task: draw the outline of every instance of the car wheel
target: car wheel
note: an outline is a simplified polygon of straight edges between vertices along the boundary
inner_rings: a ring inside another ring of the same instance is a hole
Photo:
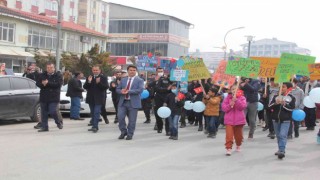
[[[37,104],[35,107],[33,114],[34,115],[30,117],[32,121],[36,122],[40,122],[41,120],[41,109],[40,104]]]

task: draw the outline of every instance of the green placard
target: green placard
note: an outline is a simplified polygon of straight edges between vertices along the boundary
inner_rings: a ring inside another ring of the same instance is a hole
[[[279,64],[277,67],[275,75],[275,82],[278,83],[289,82],[291,77],[292,77],[293,74],[292,71],[293,70],[295,66],[292,64]]]
[[[292,74],[307,76],[311,76],[310,75],[308,67],[309,64],[314,64],[316,59],[316,57],[303,55],[286,53],[282,53],[281,56],[280,60],[280,64],[293,64],[294,66],[294,68],[292,70]]]
[[[227,74],[244,77],[250,78],[254,78],[258,77],[259,72],[260,68],[260,61],[248,59],[249,58],[242,58],[238,61],[228,61],[228,63],[226,69],[225,74]]]

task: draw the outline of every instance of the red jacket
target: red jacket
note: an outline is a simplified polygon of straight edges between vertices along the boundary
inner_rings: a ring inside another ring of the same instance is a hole
[[[232,95],[230,93],[225,99],[222,104],[222,109],[225,113],[224,120],[224,124],[227,125],[245,125],[246,121],[244,111],[247,106],[246,99],[244,96],[237,97],[234,107],[231,107],[230,103],[232,99]]]

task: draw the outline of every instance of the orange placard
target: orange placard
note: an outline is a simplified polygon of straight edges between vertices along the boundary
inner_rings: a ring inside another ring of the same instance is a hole
[[[317,64],[309,64],[308,66],[310,74],[310,80],[320,80],[320,63],[315,63]]]
[[[212,77],[213,80],[215,85],[226,88],[230,88],[235,82],[236,77],[232,75],[225,74],[226,67],[227,65],[227,61],[225,60],[221,60],[218,67],[215,71],[215,72]]]
[[[266,78],[275,77],[275,73],[278,65],[280,61],[280,58],[264,57],[250,57],[250,59],[257,60],[261,61],[260,62],[260,66],[259,77]]]

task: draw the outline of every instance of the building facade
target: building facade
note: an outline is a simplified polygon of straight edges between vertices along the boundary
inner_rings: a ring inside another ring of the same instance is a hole
[[[310,55],[311,53],[309,49],[298,47],[296,43],[291,42],[281,41],[275,38],[271,38],[273,39],[264,39],[251,42],[250,51],[250,56],[254,56],[275,57],[280,57],[282,53],[286,52],[287,53],[292,53],[306,55]],[[244,44],[240,46],[244,47],[243,48],[243,56],[246,57],[248,53],[248,44]]]
[[[77,0],[79,1],[78,5],[79,13],[78,24],[82,25],[86,27],[105,34],[108,34],[108,24],[109,20],[108,18],[109,14],[108,7],[108,3],[104,1],[100,0]]]
[[[41,15],[25,12],[18,10],[9,8],[4,6],[0,6],[0,62],[5,63],[7,68],[11,69],[15,72],[19,72],[23,71],[23,67],[29,62],[33,62],[33,59],[35,52],[41,56],[49,56],[47,55],[55,56],[55,53],[57,37],[56,26],[57,20],[53,18]],[[75,54],[85,53],[95,45],[96,43],[100,45],[101,50],[105,50],[107,36],[103,34],[70,22],[62,21],[62,33],[60,41],[60,50],[63,52],[69,52]]]
[[[109,29],[107,51],[109,51],[116,56],[135,56],[150,52],[153,53],[159,53],[163,56],[173,57],[177,57],[188,54],[188,49],[190,45],[189,36],[189,28],[191,24],[180,19],[170,16],[162,14],[139,9],[121,5],[112,3],[109,3]]]
[[[50,17],[57,18],[58,12],[58,2],[61,1],[62,9],[62,17],[63,21],[73,22],[77,22],[78,18],[78,1],[80,0],[6,0],[7,2],[7,7],[18,10],[35,14],[41,14]]]

